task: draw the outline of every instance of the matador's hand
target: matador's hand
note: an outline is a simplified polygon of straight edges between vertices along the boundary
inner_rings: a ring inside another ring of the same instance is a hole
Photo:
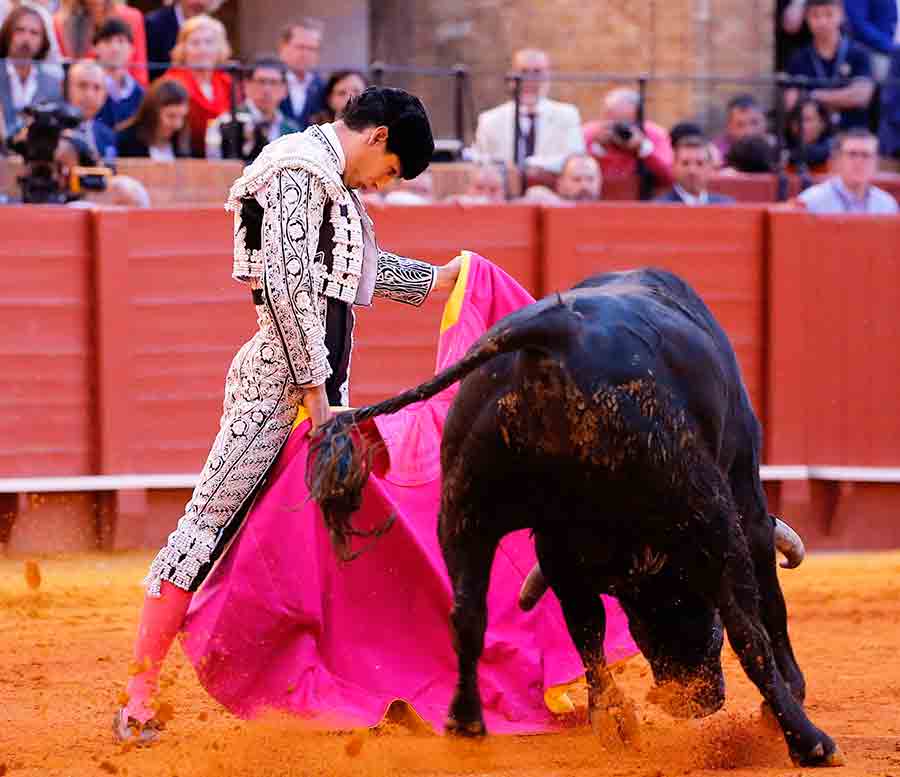
[[[455,285],[462,265],[462,256],[458,255],[449,263],[438,268],[437,273],[437,278],[435,284],[435,291],[451,291]]]
[[[310,417],[312,422],[312,426],[310,430],[310,436],[314,436],[322,426],[330,420],[331,416],[331,411],[324,383],[321,386],[309,387],[305,389],[302,402]]]

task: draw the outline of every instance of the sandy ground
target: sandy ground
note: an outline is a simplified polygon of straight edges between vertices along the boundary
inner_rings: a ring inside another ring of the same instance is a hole
[[[107,774],[188,777],[196,775],[269,775],[386,777],[396,775],[450,775],[538,777],[606,775],[613,777],[670,777],[727,772],[731,775],[800,775],[788,758],[782,739],[763,726],[758,713],[759,698],[726,648],[729,700],[725,709],[705,721],[681,722],[667,718],[643,699],[651,682],[643,659],[634,659],[620,669],[617,679],[638,706],[643,725],[640,745],[630,750],[606,750],[581,726],[560,734],[534,737],[493,737],[474,743],[413,734],[396,725],[379,734],[325,734],[306,731],[299,722],[276,717],[248,723],[232,717],[206,696],[179,650],[174,651],[164,675],[164,697],[176,713],[162,742],[145,750],[124,750],[111,740],[111,721],[117,695],[122,692],[142,593],[139,585],[149,554],[44,559],[27,571],[23,559],[0,559],[0,774],[78,777]],[[841,777],[900,777],[900,554],[810,557],[801,569],[783,573],[795,649],[809,685],[808,706],[812,719],[838,741],[848,760]]]

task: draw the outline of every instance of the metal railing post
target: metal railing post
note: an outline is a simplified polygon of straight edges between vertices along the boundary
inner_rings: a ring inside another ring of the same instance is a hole
[[[463,64],[458,64],[453,67],[454,75],[454,118],[455,134],[461,145],[465,145],[465,98],[468,75],[468,70]]]

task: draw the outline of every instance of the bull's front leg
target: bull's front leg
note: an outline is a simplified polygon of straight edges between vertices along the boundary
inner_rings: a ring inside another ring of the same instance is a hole
[[[607,745],[619,745],[637,740],[638,724],[634,707],[617,686],[606,662],[604,647],[606,616],[603,599],[584,582],[589,577],[572,568],[571,557],[565,560],[558,570],[554,570],[551,560],[542,557],[540,562],[550,570],[549,582],[560,602],[571,638],[583,661],[588,689],[588,706],[591,728]]]
[[[486,732],[477,680],[477,665],[482,653],[487,622],[487,595],[492,565],[499,538],[472,530],[459,530],[459,522],[442,511],[439,527],[440,543],[451,581],[454,600],[450,616],[450,622],[453,644],[458,660],[458,682],[445,725],[445,730],[451,734],[471,737],[484,736]]]
[[[779,672],[768,636],[762,622],[759,607],[759,591],[746,538],[735,517],[725,522],[728,526],[728,542],[727,559],[719,600],[720,613],[731,644],[747,675],[757,687],[772,710],[785,737],[792,760],[802,766],[841,766],[845,761],[840,750],[830,737],[811,722]]]

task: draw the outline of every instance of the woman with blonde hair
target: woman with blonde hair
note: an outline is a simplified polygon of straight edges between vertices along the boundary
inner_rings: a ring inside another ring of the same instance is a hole
[[[60,8],[53,16],[54,31],[63,57],[67,59],[91,58],[95,56],[93,42],[96,31],[111,17],[118,17],[130,26],[133,37],[133,49],[129,71],[134,78],[145,88],[148,84],[146,39],[143,16],[139,10],[129,7],[119,0],[61,0]]]
[[[231,77],[218,67],[229,59],[231,52],[224,24],[205,13],[189,18],[180,29],[176,45],[172,52],[173,67],[167,72],[165,77],[180,82],[188,92],[190,102],[189,121],[191,140],[191,156],[199,158],[205,158],[205,139],[208,123],[229,109],[231,101]]]

